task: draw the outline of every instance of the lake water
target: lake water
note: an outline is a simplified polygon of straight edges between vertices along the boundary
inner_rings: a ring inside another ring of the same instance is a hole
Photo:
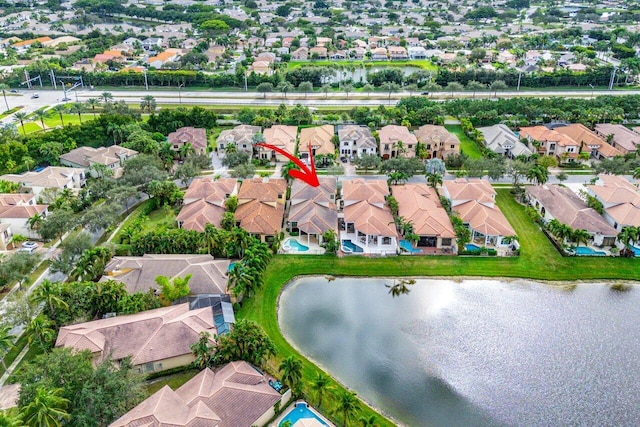
[[[367,74],[381,71],[386,68],[396,69],[402,71],[403,75],[407,76],[421,70],[419,67],[410,66],[392,67],[368,67],[367,68],[357,67],[353,71],[346,69],[335,69],[335,74],[326,80],[331,83],[336,83],[350,79],[355,83],[361,82],[366,84],[367,80]]]
[[[406,426],[639,426],[640,419],[640,289],[635,287],[625,292],[614,291],[606,284],[581,284],[565,287],[553,286],[521,280],[507,282],[491,280],[418,280],[409,293],[392,299],[386,287],[393,280],[375,279],[337,279],[331,282],[321,277],[298,279],[286,288],[280,299],[279,321],[283,332],[294,345],[367,401]]]

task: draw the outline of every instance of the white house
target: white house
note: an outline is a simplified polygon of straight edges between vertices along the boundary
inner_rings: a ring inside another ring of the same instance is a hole
[[[86,181],[85,170],[81,168],[65,167],[56,167],[50,166],[38,172],[27,172],[20,175],[16,174],[7,174],[0,176],[0,180],[14,182],[20,184],[23,188],[28,189],[37,196],[46,188],[54,188],[62,190],[66,188],[73,189],[80,189],[85,185]]]

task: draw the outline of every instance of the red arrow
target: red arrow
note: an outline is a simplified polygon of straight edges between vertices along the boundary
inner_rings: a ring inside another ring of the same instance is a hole
[[[310,168],[299,159],[293,155],[284,150],[272,145],[263,143],[259,143],[255,146],[260,146],[277,152],[286,157],[297,165],[301,170],[291,169],[287,173],[293,178],[302,180],[311,186],[316,187],[320,185],[317,175],[312,154],[312,146],[309,142]]]

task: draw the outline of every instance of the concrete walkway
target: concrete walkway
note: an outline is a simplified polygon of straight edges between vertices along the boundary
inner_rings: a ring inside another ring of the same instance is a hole
[[[15,370],[26,354],[29,350],[29,345],[27,344],[12,363],[7,369],[0,379],[0,387],[4,386],[7,380],[10,376]]]

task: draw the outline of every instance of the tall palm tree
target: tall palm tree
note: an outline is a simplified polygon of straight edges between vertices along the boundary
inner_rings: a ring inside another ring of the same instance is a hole
[[[301,361],[297,358],[293,356],[289,356],[281,362],[278,369],[282,374],[282,378],[283,382],[291,388],[293,394],[298,395],[300,391],[301,380],[302,376],[302,365]]]
[[[577,246],[580,246],[580,243],[584,242],[586,246],[588,241],[591,236],[586,230],[582,229],[574,230],[574,231],[572,235],[572,240],[576,242]]]
[[[156,101],[154,97],[150,95],[145,95],[142,99],[140,106],[142,113],[146,110],[150,113],[151,113],[155,110],[157,105]]]
[[[35,214],[27,220],[27,224],[30,230],[34,231],[38,229],[40,225],[44,222],[44,216],[40,214]]]
[[[58,283],[54,283],[46,279],[31,293],[31,299],[36,305],[43,304],[45,305],[50,316],[54,316],[59,309],[64,310],[68,310],[68,304],[60,298],[60,287]]]
[[[14,120],[19,122],[21,125],[23,132],[24,135],[26,135],[26,131],[25,128],[24,123],[27,119],[27,114],[21,111],[14,114]]]
[[[8,112],[10,110],[7,99],[6,94],[6,90],[10,88],[9,87],[7,84],[1,83],[0,85],[0,89],[2,92],[7,110],[6,111]]]
[[[32,157],[28,156],[24,156],[23,158],[22,156],[22,162],[29,172],[35,163],[35,161]]]
[[[20,413],[24,423],[29,427],[61,427],[64,420],[67,420],[71,417],[67,411],[70,401],[62,396],[63,388],[58,388],[49,390],[44,387],[40,387],[36,391],[34,399],[28,405],[21,408]]]
[[[331,387],[330,386],[330,380],[328,376],[321,372],[318,372],[316,376],[311,383],[312,390],[316,393],[318,400],[318,408],[322,407],[322,400],[324,393],[330,391]]]
[[[350,419],[354,416],[357,411],[359,406],[358,401],[356,397],[356,393],[346,391],[338,396],[338,412],[342,413],[343,419],[343,426],[345,427]]]
[[[103,92],[100,96],[100,98],[105,102],[103,103],[108,104],[114,99],[112,94],[109,92]]]
[[[527,172],[526,176],[530,181],[540,185],[545,184],[548,180],[548,169],[540,165],[535,165],[530,168]]]
[[[39,120],[41,121],[42,129],[45,130],[46,128],[44,121],[44,119],[48,118],[50,113],[46,110],[39,109],[34,112],[34,117]]]
[[[426,176],[428,184],[433,188],[436,189],[438,185],[442,185],[443,181],[442,175],[441,175],[437,173],[430,173],[426,175]]]
[[[69,111],[78,115],[79,121],[81,124],[82,122],[82,114],[84,111],[84,106],[81,102],[76,102],[70,105]]]
[[[91,98],[86,101],[87,106],[91,109],[94,116],[95,119],[96,117],[96,106],[97,108],[100,104],[100,100],[96,98]]]
[[[5,427],[23,427],[24,425],[20,418],[18,414],[13,414],[9,412],[5,411],[0,411],[0,426]]]
[[[411,289],[407,286],[413,285],[417,282],[413,279],[405,279],[395,280],[394,278],[393,285],[385,285],[389,290],[389,294],[391,294],[394,298],[401,295],[410,293]]]
[[[65,126],[63,116],[64,112],[66,112],[66,106],[63,104],[58,104],[53,107],[52,107],[54,111],[56,111],[59,115],[61,121],[61,125],[64,127]]]
[[[42,313],[31,320],[25,331],[28,337],[28,342],[30,345],[35,344],[43,350],[52,342],[55,336],[55,332],[52,327],[52,322]]]
[[[1,356],[0,360],[5,372],[7,368],[4,359],[7,351],[12,347],[16,337],[10,333],[11,327],[9,326],[4,326],[0,328],[0,350]]]

